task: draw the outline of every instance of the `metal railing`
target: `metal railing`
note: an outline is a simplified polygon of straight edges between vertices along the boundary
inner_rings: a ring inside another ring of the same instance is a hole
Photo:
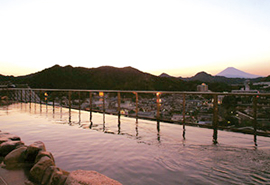
[[[160,131],[160,121],[169,122],[183,125],[183,137],[185,140],[186,125],[196,125],[213,129],[213,143],[217,143],[218,137],[218,129],[228,129],[232,131],[240,131],[254,135],[254,142],[257,146],[257,135],[270,136],[270,93],[227,93],[205,92],[187,92],[165,91],[131,91],[109,90],[85,90],[63,89],[42,89],[20,88],[7,88],[5,89],[0,89],[1,105],[6,105],[14,103],[28,103],[31,110],[32,103],[40,104],[40,111],[42,111],[41,105],[51,105],[54,113],[54,106],[66,107],[69,111],[69,123],[71,123],[72,116],[71,109],[75,109],[79,110],[79,125],[81,120],[80,115],[82,109],[89,111],[89,127],[92,128],[92,112],[98,112],[103,113],[103,124],[105,124],[105,114],[110,113],[118,116],[118,128],[121,124],[121,115],[125,115],[136,119],[137,124],[139,119],[149,119],[157,121],[157,130]],[[258,127],[264,130],[264,132],[258,132]],[[245,126],[252,126],[252,130],[249,129]],[[259,114],[262,118],[259,124]],[[125,101],[129,103],[123,105]],[[127,114],[124,109],[127,109]],[[114,102],[110,104],[109,101]]]

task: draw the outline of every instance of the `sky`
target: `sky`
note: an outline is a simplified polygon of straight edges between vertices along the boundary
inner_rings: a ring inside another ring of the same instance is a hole
[[[270,0],[265,0],[124,0],[0,0],[0,75],[24,75],[36,72],[57,64],[63,66],[70,65],[90,68],[102,66],[109,66],[122,67],[131,66],[145,72],[158,75],[164,72],[173,76],[191,77],[202,71],[215,75],[228,67],[234,67],[249,73],[264,76],[270,76]]]

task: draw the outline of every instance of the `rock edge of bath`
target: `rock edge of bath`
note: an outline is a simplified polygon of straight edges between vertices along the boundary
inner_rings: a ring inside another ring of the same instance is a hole
[[[1,167],[8,170],[19,169],[24,169],[28,175],[28,180],[23,183],[29,185],[34,185],[38,184],[43,185],[88,185],[92,184],[113,185],[122,185],[119,182],[95,171],[76,170],[76,171],[69,172],[59,168],[55,165],[55,161],[53,156],[50,152],[46,151],[46,148],[43,142],[37,141],[28,146],[27,146],[22,142],[20,137],[0,130],[0,157],[2,162]]]

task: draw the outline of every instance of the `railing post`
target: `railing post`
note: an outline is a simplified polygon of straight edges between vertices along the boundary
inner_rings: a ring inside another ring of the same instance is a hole
[[[103,131],[105,131],[105,96],[104,92],[102,97],[103,105]]]
[[[15,90],[13,91],[14,93],[15,98],[14,96],[16,104],[17,108],[18,106],[18,101],[19,103],[18,98],[18,90]]]
[[[20,97],[20,90],[15,91],[17,92],[17,99],[18,107],[19,109]]]
[[[30,110],[29,111],[31,112],[31,108],[32,94],[31,89],[29,89],[29,108]]]
[[[20,104],[20,92],[21,91],[17,90],[17,97],[18,109],[20,107],[19,102]]]
[[[60,120],[62,120],[62,95],[59,99],[60,103],[59,101],[60,105]]]
[[[212,95],[214,96],[213,109],[213,143],[215,144],[219,143],[217,142],[218,122],[218,105],[217,96],[216,94]]]
[[[80,91],[78,92],[79,98],[79,126],[81,123],[81,104],[80,95]]]
[[[257,145],[257,98],[259,97],[255,96],[253,98],[253,120],[254,134],[254,143],[256,147]]]
[[[8,115],[8,111],[9,101],[9,89],[7,89],[7,97],[6,95],[7,99],[6,97],[7,100],[6,109]]]
[[[46,110],[46,117],[48,114],[48,95],[45,91],[45,96]]]
[[[71,92],[70,90],[68,94],[69,98],[69,124],[71,124]]]
[[[26,93],[27,95],[26,90],[25,88],[24,90],[24,99],[25,107],[24,105],[25,109],[25,112],[27,107],[26,101],[27,103]]]
[[[20,106],[20,92],[21,91],[17,90],[17,97],[18,109]]]
[[[136,126],[135,124],[136,137],[137,137],[139,133],[138,132],[138,94],[139,93],[135,92],[134,93],[136,97],[136,110],[135,108],[136,114]]]
[[[21,109],[22,111],[22,107],[23,97],[23,90],[21,90]]]
[[[90,119],[89,117],[90,121],[90,125],[89,128],[91,129],[93,124],[92,121],[92,92],[89,92],[89,99],[90,113]]]
[[[121,97],[120,92],[117,92],[118,97],[117,95],[118,99],[118,127],[120,130],[120,123],[121,125],[120,118],[121,114],[120,113],[121,109],[120,111],[121,107]]]
[[[13,93],[14,91],[14,97],[16,105],[16,108],[18,108],[18,101],[19,103],[18,98],[18,90],[14,90]]]
[[[156,115],[157,123],[157,129],[159,133],[160,130],[160,113],[161,101],[160,97],[161,93],[159,92],[157,92],[156,95],[157,111]]]
[[[18,107],[18,101],[19,103],[18,98],[18,90],[14,90],[13,93],[14,91],[14,97],[15,95],[14,99],[15,97],[16,107]]]
[[[136,123],[138,123],[138,94],[139,93],[135,92],[136,98]]]
[[[40,96],[40,103],[39,101],[40,105],[40,114],[42,114],[42,97],[41,99],[42,95],[42,91],[39,92]]]
[[[54,119],[55,111],[55,99],[53,97],[53,117]]]
[[[186,102],[185,97],[186,97],[184,93],[183,95],[183,103],[182,101],[183,105],[182,104],[183,108],[183,121],[182,119],[183,127],[183,134],[182,135],[185,140],[185,134],[186,130],[185,125],[185,106]]]
[[[104,92],[99,92],[99,95],[101,99],[102,97],[103,107],[103,131],[105,131],[105,96]]]
[[[34,99],[35,107],[34,105],[35,109],[35,115],[36,113],[36,109],[37,97],[36,93],[34,91]]]
[[[0,95],[0,107],[2,107],[2,97]],[[2,93],[2,92],[1,91],[1,93]]]

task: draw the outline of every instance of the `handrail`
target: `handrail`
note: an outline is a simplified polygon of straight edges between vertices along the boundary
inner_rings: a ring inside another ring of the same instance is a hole
[[[164,94],[185,94],[204,95],[228,95],[247,96],[270,96],[270,93],[241,93],[223,92],[206,92],[188,91],[157,91],[159,90],[154,91],[136,90],[105,90],[99,89],[101,90],[95,89],[58,89],[40,88],[7,88],[1,89],[0,87],[0,90],[28,90],[30,89],[34,91],[53,91],[80,92],[98,92],[115,93],[119,92],[126,93],[131,93],[135,92],[140,93],[144,93],[155,94],[159,92],[159,93]]]
[[[210,92],[176,91],[155,91],[133,90],[108,90],[76,89],[59,89],[37,88],[7,88],[1,89],[0,87],[0,92],[3,91],[11,92],[14,91],[21,91],[19,95],[18,92],[16,96],[20,95],[20,100],[16,100],[23,102],[23,95],[25,101],[30,103],[29,107],[31,108],[32,97],[35,99],[34,103],[39,102],[41,104],[46,102],[46,107],[48,102],[47,95],[45,95],[45,102],[40,97],[31,92],[39,92],[39,95],[44,92],[47,94],[46,92],[68,92],[67,96],[69,112],[69,123],[71,123],[71,110],[72,106],[71,99],[71,95],[74,91],[79,93],[79,113],[80,115],[81,105],[80,93],[82,92],[89,93],[90,119],[90,129],[92,124],[92,103],[93,93],[100,93],[96,96],[100,96],[102,99],[103,124],[105,124],[105,102],[104,93],[116,93],[118,108],[117,106],[118,123],[118,127],[120,127],[120,116],[121,106],[120,108],[121,100],[121,93],[130,93],[136,95],[136,123],[138,123],[138,94],[154,94],[156,97],[156,113],[157,129],[159,132],[160,126],[160,121],[165,121],[162,120],[160,115],[161,107],[161,95],[165,94],[170,95],[175,94],[182,95],[183,99],[182,104],[183,109],[182,114],[183,117],[182,122],[176,122],[183,125],[183,137],[185,140],[185,131],[186,133],[185,125],[187,124],[186,119],[188,114],[186,111],[187,95],[208,95],[212,96],[213,110],[212,126],[213,130],[213,143],[217,143],[218,128],[220,128],[218,123],[219,109],[218,96],[241,96],[254,97],[251,103],[251,106],[253,110],[253,124],[254,132],[253,130],[254,138],[254,142],[257,146],[257,129],[258,103],[257,98],[262,97],[270,97],[270,93],[242,93],[220,92]],[[27,90],[29,93],[27,98]],[[53,101],[53,108],[54,104],[55,99]],[[38,101],[37,96],[40,100]]]

